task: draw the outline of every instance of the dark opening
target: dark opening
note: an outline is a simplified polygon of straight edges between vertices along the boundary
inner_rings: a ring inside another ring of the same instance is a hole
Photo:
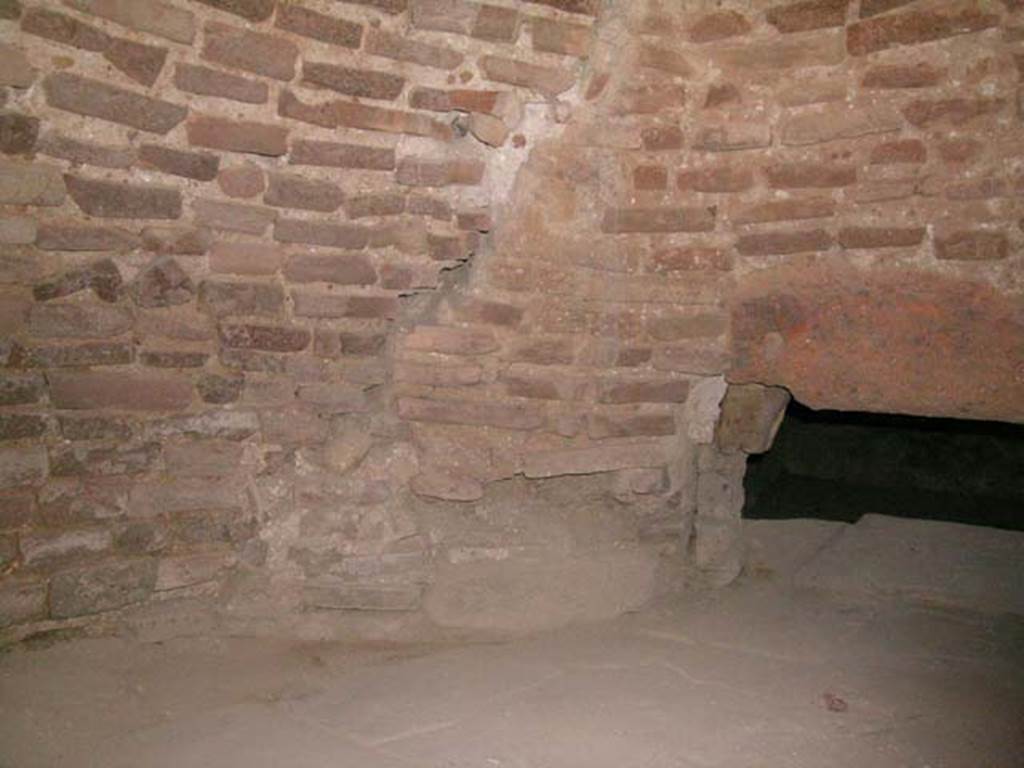
[[[750,459],[745,482],[747,497],[744,516],[755,519],[784,519],[805,517],[855,523],[865,513],[949,521],[1024,531],[1024,426],[1001,423],[833,411],[813,411],[794,401],[789,407],[771,451]]]

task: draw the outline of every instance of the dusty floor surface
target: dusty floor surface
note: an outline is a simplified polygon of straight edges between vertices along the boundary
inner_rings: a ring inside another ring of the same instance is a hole
[[[37,650],[17,649],[0,656],[0,766],[7,768],[63,767],[310,768],[632,768],[919,767],[1018,768],[1024,764],[1024,618],[814,592],[791,587],[788,580],[755,568],[742,582],[713,596],[690,596],[614,621],[506,643],[449,647],[363,648],[239,638],[184,638],[153,645],[114,639],[77,641]]]

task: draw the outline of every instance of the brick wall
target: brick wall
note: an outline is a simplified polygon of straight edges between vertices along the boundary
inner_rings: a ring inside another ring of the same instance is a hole
[[[0,625],[23,631],[99,620],[133,606],[218,595],[229,576],[285,587],[285,608],[415,610],[441,567],[470,559],[499,560],[539,539],[484,513],[488,503],[552,489],[613,514],[627,543],[663,536],[684,544],[699,503],[697,476],[737,475],[712,442],[724,378],[786,385],[809,404],[1021,419],[1022,387],[1021,74],[1024,16],[1012,0],[751,2],[370,0],[0,0],[0,355]],[[555,476],[580,477],[578,492],[567,495]],[[733,531],[733,502],[721,525]]]

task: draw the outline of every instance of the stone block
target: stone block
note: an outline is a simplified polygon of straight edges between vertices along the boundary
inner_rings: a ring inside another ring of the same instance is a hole
[[[767,387],[757,384],[730,385],[721,404],[721,415],[716,433],[716,443],[723,452],[741,451],[747,454],[765,453],[771,447],[790,400],[790,392],[780,387]]]

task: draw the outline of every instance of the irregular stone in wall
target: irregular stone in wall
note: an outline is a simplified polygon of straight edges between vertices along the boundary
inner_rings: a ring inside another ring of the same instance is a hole
[[[216,178],[219,167],[219,157],[206,153],[194,153],[151,144],[143,144],[139,149],[139,159],[143,166],[153,168],[168,174],[189,178],[201,181],[209,181]]]
[[[153,34],[177,42],[189,45],[194,41],[195,33],[194,14],[159,0],[66,0],[67,4],[78,10],[105,18],[132,29]]]
[[[45,382],[39,374],[2,374],[0,378],[0,406],[34,404],[40,400],[45,389]]]
[[[770,449],[790,400],[789,392],[780,387],[767,387],[757,384],[729,386],[722,402],[721,413],[716,433],[716,443],[721,450],[727,452],[741,451],[747,454],[763,453]]]
[[[354,49],[358,49],[361,44],[363,29],[362,25],[343,19],[320,13],[296,4],[287,3],[279,6],[275,20],[275,26],[280,29],[337,46]]]
[[[47,473],[48,465],[46,451],[43,446],[20,446],[12,448],[0,448],[0,488],[7,488],[36,483],[42,481]]]
[[[10,112],[0,112],[0,152],[10,155],[29,154],[35,147],[38,138],[40,122],[38,118]]]
[[[187,408],[192,398],[192,388],[188,379],[165,373],[157,374],[141,374],[118,372],[83,371],[79,372],[54,372],[49,374],[51,400],[57,408],[73,410],[108,408],[129,411],[175,411]]]
[[[136,279],[132,286],[132,296],[136,304],[141,307],[166,307],[189,303],[195,294],[195,287],[190,277],[173,258],[161,257],[145,268]]]
[[[38,163],[32,164],[7,161],[0,161],[0,204],[13,205],[56,206],[62,204],[66,195],[65,185],[59,169],[53,166]]]
[[[196,145],[214,149],[271,156],[286,155],[288,130],[280,126],[248,121],[234,121],[205,116],[196,116],[187,123],[186,128],[189,143]]]
[[[261,104],[266,103],[269,97],[269,89],[266,83],[223,72],[202,66],[178,62],[175,69],[174,84],[180,90],[195,94],[228,99],[245,103]]]
[[[43,84],[49,105],[56,108],[129,126],[152,133],[165,134],[184,120],[187,111],[185,107],[149,97],[67,72],[59,72],[48,75]]]
[[[201,308],[208,311],[215,317],[240,316],[278,316],[284,309],[284,292],[280,285],[261,283],[238,283],[206,280],[200,285],[199,302]]]
[[[244,377],[237,375],[204,374],[196,381],[196,388],[201,398],[205,403],[222,405],[236,402],[241,395],[245,382]]]
[[[150,226],[144,228],[141,233],[142,245],[145,250],[163,255],[202,255],[206,253],[210,246],[212,238],[210,231],[204,228],[187,226],[172,226],[166,227]]]
[[[7,44],[0,44],[0,85],[21,88],[28,88],[35,80],[36,72],[31,66],[24,52],[19,49]]]
[[[557,68],[531,64],[513,59],[491,55],[485,55],[479,60],[479,64],[486,79],[528,88],[550,97],[558,96],[568,90],[575,84],[576,76],[573,72]]]
[[[134,320],[130,312],[124,307],[95,304],[73,303],[56,303],[52,304],[39,304],[32,307],[29,314],[29,332],[32,336],[47,338],[99,338],[115,336],[128,332],[134,326]]]
[[[830,233],[821,229],[790,232],[767,232],[745,235],[738,238],[736,245],[737,250],[740,254],[749,256],[764,255],[783,255],[806,252],[828,250],[834,243],[834,239]]]
[[[388,101],[393,101],[403,92],[406,81],[404,77],[384,72],[354,68],[320,62],[304,61],[301,80],[305,83],[323,87],[350,96]]]
[[[565,475],[590,474],[636,468],[658,468],[666,465],[668,459],[662,446],[656,443],[633,443],[621,445],[610,445],[593,448],[586,448],[535,452],[526,457],[523,469],[525,476],[529,478],[547,478]]]
[[[289,159],[290,164],[387,171],[394,170],[396,166],[395,153],[394,149],[372,147],[368,146],[299,139],[293,143]]]
[[[984,12],[978,4],[971,2],[955,2],[936,10],[917,10],[877,17],[851,25],[847,30],[847,46],[851,55],[859,56],[902,45],[913,45],[942,39],[957,35],[981,31],[999,25],[1000,18],[998,14]]]
[[[140,602],[150,595],[155,585],[157,572],[155,559],[115,562],[57,574],[51,582],[50,591],[51,614],[55,618],[69,618],[111,610]]]
[[[871,249],[901,247],[912,247],[922,244],[927,231],[924,227],[843,227],[839,233],[839,244],[846,249]]]
[[[157,80],[166,60],[168,52],[166,48],[147,45],[133,41],[121,39],[112,39],[109,45],[104,52],[104,57],[119,70],[135,81],[147,86],[152,86]]]
[[[64,178],[70,196],[84,213],[100,218],[157,219],[175,219],[180,217],[182,210],[181,193],[177,188],[148,185],[128,185],[121,183],[92,179],[66,174]]]
[[[298,352],[307,348],[311,340],[311,333],[306,328],[245,324],[226,324],[219,327],[219,337],[222,343],[229,347],[274,352]]]
[[[239,16],[253,22],[259,22],[267,20],[273,13],[275,5],[275,0],[195,0],[219,10]]]
[[[111,303],[117,301],[121,293],[122,279],[117,266],[109,259],[103,259],[87,266],[69,270],[57,278],[33,286],[33,298],[38,301],[45,301],[71,295],[81,290],[92,289],[98,298]]]

